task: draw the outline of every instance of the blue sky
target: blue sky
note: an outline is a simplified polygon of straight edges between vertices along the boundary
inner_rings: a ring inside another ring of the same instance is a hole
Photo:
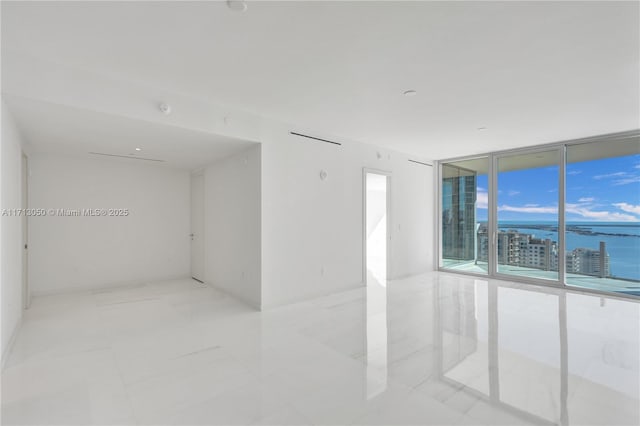
[[[567,221],[612,222],[640,222],[640,155],[628,156],[567,164],[566,195]],[[557,220],[558,196],[558,167],[544,167],[539,168],[499,173],[498,179],[498,220],[546,221]],[[480,175],[477,180],[478,192],[478,220],[487,220],[487,192],[488,184],[486,175]]]

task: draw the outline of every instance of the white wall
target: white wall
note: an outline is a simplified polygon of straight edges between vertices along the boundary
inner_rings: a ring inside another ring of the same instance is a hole
[[[35,217],[30,220],[30,249],[29,268],[30,286],[34,294],[49,293],[64,290],[88,288],[189,276],[190,190],[189,173],[129,160],[41,155],[33,155],[30,159],[30,207],[48,209],[119,208],[130,209],[129,217]]]
[[[391,211],[393,239],[391,249],[391,268],[392,278],[399,278],[434,270],[434,249],[435,245],[434,232],[435,227],[434,222],[435,214],[434,174],[433,167],[413,163],[408,161],[409,156],[397,153],[392,155],[393,170]]]
[[[3,366],[12,339],[20,323],[23,309],[22,292],[22,218],[15,216],[6,216],[2,215],[0,223],[0,233],[1,237],[0,252],[1,307],[2,359]],[[22,207],[22,179],[21,175],[22,161],[22,141],[14,121],[3,100],[1,110],[1,163],[0,167],[1,197],[1,209],[17,209]]]
[[[360,286],[363,282],[363,166],[391,172],[391,221],[390,274],[392,278],[433,270],[433,234],[432,230],[433,188],[433,172],[431,167],[409,162],[407,156],[365,144],[346,142],[341,146],[324,143],[291,135],[286,126],[271,126],[264,129],[262,153],[263,238],[262,242],[263,276],[262,307],[268,307]],[[324,182],[319,176],[321,169],[329,174]]]
[[[259,309],[261,304],[261,147],[257,146],[211,165],[205,169],[205,278],[206,282],[222,289],[253,306]]]
[[[434,233],[433,218],[433,168],[408,162],[406,155],[380,150],[382,158],[378,160],[375,147],[350,141],[339,147],[309,140],[303,141],[287,132],[298,129],[251,113],[165,90],[49,62],[13,55],[9,51],[10,65],[4,74],[5,90],[12,94],[96,111],[216,133],[262,143],[262,306],[271,306],[360,285],[362,278],[362,167],[380,168],[392,171],[392,205],[393,237],[391,249],[391,274],[396,277],[433,269]],[[174,112],[168,117],[154,109],[158,99],[170,99]],[[321,183],[317,174],[324,167],[329,173],[328,181]],[[311,130],[315,136],[327,136]]]

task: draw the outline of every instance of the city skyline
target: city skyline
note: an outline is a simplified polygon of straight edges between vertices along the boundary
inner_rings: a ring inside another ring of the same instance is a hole
[[[561,254],[556,240],[547,238],[537,238],[535,234],[516,230],[502,230],[498,231],[497,246],[497,257],[499,265],[512,265],[550,271],[558,271],[559,265],[558,258]],[[581,247],[565,251],[567,273],[607,277],[611,276],[610,257],[604,241],[599,241],[598,246],[594,248]],[[487,262],[489,254],[489,240],[486,224],[477,229],[476,262],[481,261]]]

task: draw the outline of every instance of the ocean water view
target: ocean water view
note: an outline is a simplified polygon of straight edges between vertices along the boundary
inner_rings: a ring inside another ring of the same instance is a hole
[[[573,287],[640,296],[640,145],[637,139],[629,138],[610,144],[599,141],[553,146],[545,149],[517,152],[497,152],[471,159],[462,159],[443,163],[441,169],[442,199],[440,209],[442,266],[448,269],[500,276],[510,276],[561,283]],[[492,237],[487,226],[488,217],[494,214],[499,234]],[[558,224],[560,217],[565,221],[565,229],[559,235]]]
[[[579,248],[584,248],[597,250],[601,241],[606,243],[606,250],[609,254],[611,276],[617,278],[640,281],[640,223],[636,222],[566,222],[566,228],[567,234],[566,239],[567,251]],[[558,242],[557,223],[550,221],[499,221],[498,226],[500,231],[515,230],[521,233],[534,235],[538,238],[549,239]]]

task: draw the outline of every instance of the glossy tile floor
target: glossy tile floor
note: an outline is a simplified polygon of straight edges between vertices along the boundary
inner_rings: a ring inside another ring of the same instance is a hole
[[[452,425],[589,424],[608,425],[640,423],[640,303],[630,301],[434,272],[382,285],[373,281],[363,288],[259,313],[212,288],[190,280],[150,283],[136,287],[34,298],[2,376],[2,424],[239,424],[285,425],[322,424]]]

